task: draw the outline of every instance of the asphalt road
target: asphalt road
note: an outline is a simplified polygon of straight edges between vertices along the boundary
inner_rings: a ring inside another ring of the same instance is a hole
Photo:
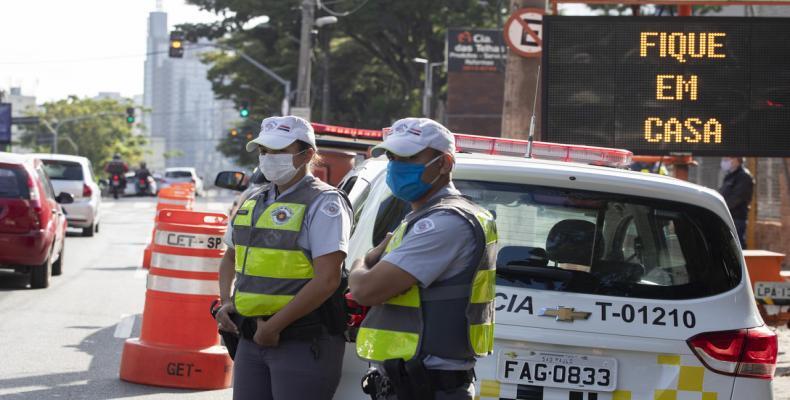
[[[92,238],[78,236],[79,231],[73,231],[67,239],[63,276],[53,277],[50,288],[39,290],[27,289],[27,277],[0,272],[0,399],[17,400],[67,399],[232,399],[231,390],[205,391],[189,391],[132,384],[120,380],[118,374],[123,343],[126,338],[139,336],[140,318],[144,303],[146,275],[140,268],[143,252],[152,231],[155,205],[155,199],[128,198],[117,201],[105,200],[100,234]],[[780,337],[780,355],[774,387],[776,400],[790,400],[790,352],[790,330],[782,328],[778,330]],[[231,199],[199,200],[196,209],[224,212]]]
[[[120,358],[125,337],[139,337],[140,316],[144,303],[146,276],[140,268],[144,248],[151,235],[155,205],[155,199],[128,198],[117,201],[105,200],[100,234],[92,238],[83,238],[74,230],[66,240],[63,275],[52,278],[51,287],[41,290],[27,289],[27,277],[0,272],[0,398],[11,400],[67,399],[231,399],[231,391],[190,391],[144,386],[125,382],[119,379]],[[227,202],[203,201],[197,207],[214,211],[225,211]],[[133,329],[125,329],[122,320],[134,319]]]

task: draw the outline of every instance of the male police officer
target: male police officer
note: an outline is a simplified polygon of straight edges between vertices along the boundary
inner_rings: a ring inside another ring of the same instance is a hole
[[[398,228],[363,258],[354,263],[349,279],[352,296],[360,304],[373,306],[357,333],[357,354],[378,366],[366,376],[367,390],[374,399],[472,399],[475,357],[491,354],[493,342],[496,229],[491,213],[473,203],[456,190],[451,179],[454,162],[455,138],[445,127],[431,120],[422,118],[406,118],[396,122],[383,143],[373,149],[374,156],[386,153],[390,160],[387,172],[387,183],[395,196],[412,204],[412,210]]]

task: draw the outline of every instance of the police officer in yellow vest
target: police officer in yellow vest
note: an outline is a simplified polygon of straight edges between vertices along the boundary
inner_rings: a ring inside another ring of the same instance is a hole
[[[239,207],[225,238],[228,250],[220,265],[220,291],[222,306],[217,315],[219,329],[241,335],[234,361],[234,400],[252,399],[285,400],[295,399],[328,400],[332,398],[339,382],[345,343],[343,333],[345,326],[341,281],[342,264],[346,255],[351,225],[350,205],[342,193],[311,175],[309,169],[316,156],[315,136],[311,125],[302,118],[287,116],[263,119],[259,136],[247,144],[247,151],[260,151],[260,170],[272,184],[263,186]]]
[[[376,367],[364,378],[363,387],[374,399],[473,399],[475,358],[490,354],[493,348],[495,267],[497,233],[492,214],[464,197],[453,185],[451,175],[454,165],[454,136],[442,125],[425,118],[406,118],[396,122],[384,142],[373,149],[373,155],[387,154],[388,158],[387,183],[394,196],[411,203],[412,210],[396,230],[363,258],[355,262],[349,276],[349,285],[353,298],[361,304],[373,306],[361,326],[357,337],[356,348],[358,356],[373,363]]]

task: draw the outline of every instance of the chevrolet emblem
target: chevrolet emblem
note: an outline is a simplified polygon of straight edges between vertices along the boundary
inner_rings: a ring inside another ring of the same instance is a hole
[[[555,317],[555,321],[568,322],[572,322],[576,319],[580,319],[587,320],[591,314],[590,312],[576,311],[572,308],[559,306],[555,308],[542,308],[537,315],[542,316]]]

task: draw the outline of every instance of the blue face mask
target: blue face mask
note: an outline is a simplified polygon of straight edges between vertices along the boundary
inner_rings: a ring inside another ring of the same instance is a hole
[[[441,154],[426,164],[417,164],[394,160],[389,161],[387,169],[387,184],[395,197],[407,201],[411,202],[420,198],[430,189],[432,185],[442,175],[438,175],[431,183],[426,183],[421,180],[425,168],[443,156]]]

